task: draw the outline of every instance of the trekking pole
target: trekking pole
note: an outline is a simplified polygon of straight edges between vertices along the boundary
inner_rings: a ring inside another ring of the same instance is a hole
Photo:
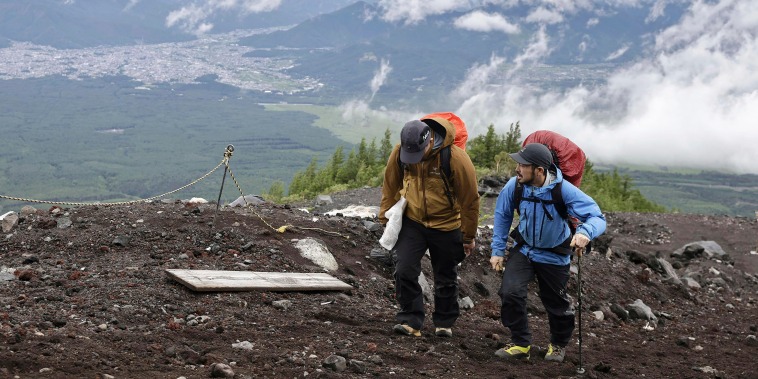
[[[579,361],[579,366],[577,369],[577,374],[581,375],[585,373],[585,369],[583,368],[582,353],[582,294],[581,263],[581,259],[582,255],[580,250],[580,254],[578,254],[577,263],[578,292],[578,301],[579,329],[578,327],[579,333],[578,339],[579,345],[578,355]]]
[[[215,220],[219,210],[220,202],[224,186],[226,175],[228,171],[228,162],[231,157],[234,150],[234,146],[230,144],[226,148],[224,155],[225,159],[224,160],[225,165],[224,172],[222,179],[221,187],[219,193],[217,201],[216,209],[214,215],[213,220],[211,224],[211,230],[215,224]]]

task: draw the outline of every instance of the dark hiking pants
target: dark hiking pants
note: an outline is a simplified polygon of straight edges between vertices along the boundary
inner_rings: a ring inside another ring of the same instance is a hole
[[[528,285],[536,276],[538,281],[539,295],[548,315],[551,336],[549,341],[553,344],[564,347],[568,344],[575,325],[573,309],[566,293],[566,288],[570,274],[569,269],[570,265],[562,266],[533,262],[520,252],[511,252],[505,267],[500,294],[502,300],[501,313],[501,321],[504,326],[510,329],[512,343],[521,346],[532,345],[532,335],[528,324],[526,303]]]
[[[428,228],[405,217],[394,250],[396,298],[400,309],[396,316],[398,322],[407,324],[415,329],[422,329],[425,315],[422,290],[418,280],[421,272],[421,261],[427,249],[429,250],[434,278],[434,311],[432,317],[433,322],[436,327],[448,328],[453,326],[459,314],[457,272],[457,266],[465,257],[462,240],[461,230],[443,231]]]

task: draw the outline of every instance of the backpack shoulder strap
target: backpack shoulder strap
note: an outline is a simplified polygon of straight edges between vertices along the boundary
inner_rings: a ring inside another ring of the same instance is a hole
[[[516,186],[514,190],[514,193],[512,206],[516,211],[520,216],[519,206],[523,197],[524,186],[517,182],[516,181]]]
[[[440,150],[440,166],[441,170],[445,175],[448,180],[451,176],[451,163],[450,165],[451,157],[451,145],[449,145]]]
[[[566,221],[569,217],[567,207],[563,199],[562,192],[562,181],[557,183],[551,190],[551,195],[553,203],[557,211],[561,217]]]
[[[441,149],[440,153],[440,169],[442,174],[442,178],[445,188],[446,195],[448,199],[451,208],[454,208],[454,203],[453,196],[450,189],[451,169],[451,144]]]

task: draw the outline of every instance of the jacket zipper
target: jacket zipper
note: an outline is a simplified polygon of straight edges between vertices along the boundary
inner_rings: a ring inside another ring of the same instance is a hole
[[[424,211],[424,223],[426,227],[429,227],[429,222],[427,202],[426,185],[425,177],[424,173],[426,172],[425,167],[425,161],[422,160],[419,174],[418,174],[421,180],[422,195]]]

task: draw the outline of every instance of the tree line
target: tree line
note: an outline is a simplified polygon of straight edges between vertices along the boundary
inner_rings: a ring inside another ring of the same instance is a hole
[[[382,185],[385,168],[394,145],[391,141],[391,133],[387,128],[381,141],[374,139],[368,144],[364,138],[345,157],[344,146],[338,146],[330,158],[323,166],[319,167],[316,158],[312,159],[308,166],[294,175],[285,197],[285,184],[281,181],[274,182],[266,193],[261,194],[266,200],[277,202],[292,202],[311,199],[320,194],[332,193],[366,186],[377,187]],[[581,189],[595,199],[603,211],[652,212],[666,212],[665,208],[645,198],[634,186],[631,178],[625,175],[621,175],[615,170],[609,173],[595,171],[592,163],[588,160],[585,165]],[[488,175],[503,176],[511,176],[515,169],[516,163],[507,155],[521,150],[522,144],[520,125],[516,122],[510,125],[508,132],[497,135],[493,124],[489,125],[485,133],[467,141],[466,150],[476,168],[478,178]]]

